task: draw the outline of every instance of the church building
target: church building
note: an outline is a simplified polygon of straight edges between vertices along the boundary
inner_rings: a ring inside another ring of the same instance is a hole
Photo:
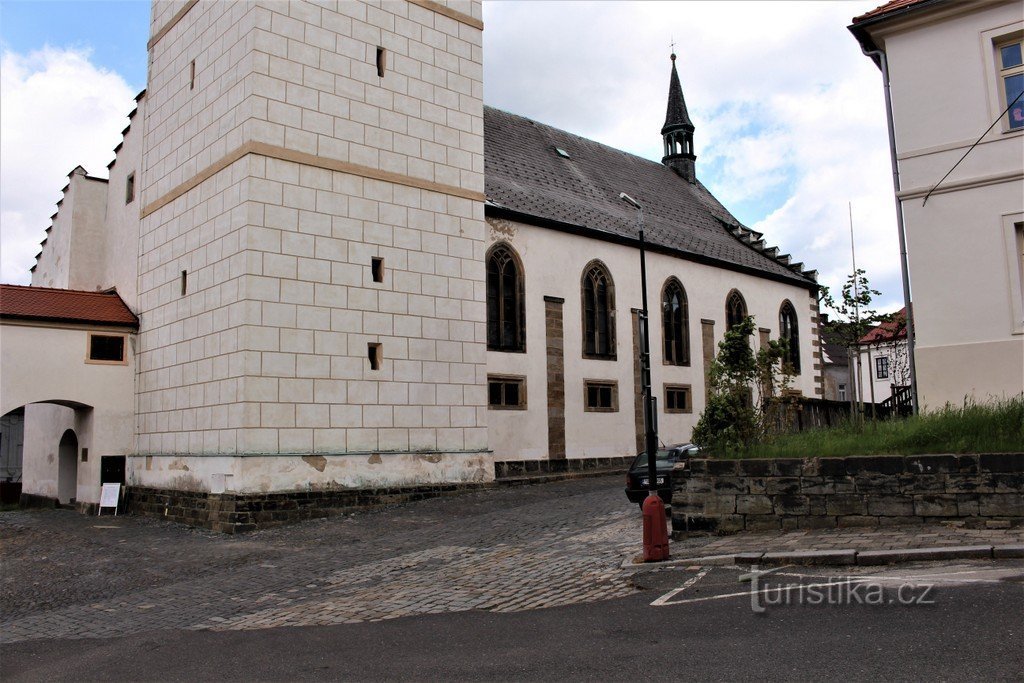
[[[686,442],[706,402],[708,367],[727,328],[750,314],[758,327],[755,348],[779,337],[788,339],[794,391],[812,399],[822,396],[816,276],[739,222],[701,183],[692,124],[672,54],[662,161],[651,161],[483,104],[481,2],[406,0],[385,3],[177,2],[155,2],[149,44],[149,78],[105,180],[74,169],[36,262],[31,287],[4,286],[0,300],[3,415],[24,410],[23,500],[96,507],[102,481],[124,482],[129,509],[230,532],[307,516],[382,496],[396,499],[492,481],[498,472],[566,471],[623,462],[641,448],[639,220],[646,229],[653,382],[662,442]],[[642,213],[619,197],[634,197]]]

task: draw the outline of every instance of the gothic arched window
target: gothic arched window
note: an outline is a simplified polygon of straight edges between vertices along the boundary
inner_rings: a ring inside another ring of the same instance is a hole
[[[799,333],[796,313],[790,301],[786,300],[782,305],[779,312],[780,338],[787,342],[787,351],[786,362],[795,374],[799,374],[801,368],[800,364]]]
[[[521,267],[515,254],[507,245],[499,244],[491,249],[487,257],[486,275],[487,313],[487,345],[489,350],[508,351],[523,351],[525,347],[525,326],[523,304],[523,277]]]
[[[690,365],[689,355],[688,316],[686,293],[680,282],[674,278],[670,278],[664,288],[662,298],[662,311],[664,358],[665,363],[675,365]]]
[[[598,261],[592,261],[584,270],[581,286],[582,292],[584,345],[583,343],[584,356],[615,359],[615,329],[614,286],[605,266]]]
[[[727,331],[731,329],[742,322],[747,316],[747,307],[745,301],[739,291],[734,289],[727,295],[726,308],[726,323]]]

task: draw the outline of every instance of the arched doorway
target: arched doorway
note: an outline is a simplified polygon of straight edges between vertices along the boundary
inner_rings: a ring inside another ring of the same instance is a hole
[[[58,452],[58,500],[60,504],[69,504],[75,502],[77,495],[78,449],[78,440],[73,430],[67,429],[60,440]]]

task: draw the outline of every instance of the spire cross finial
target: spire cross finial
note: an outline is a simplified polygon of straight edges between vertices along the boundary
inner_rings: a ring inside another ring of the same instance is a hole
[[[670,46],[671,52],[674,56],[675,53],[675,47],[674,36],[671,40]]]

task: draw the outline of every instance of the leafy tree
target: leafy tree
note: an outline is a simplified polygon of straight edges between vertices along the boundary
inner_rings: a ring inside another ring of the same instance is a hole
[[[881,324],[892,320],[894,315],[881,313],[872,307],[875,298],[881,296],[881,292],[872,288],[863,269],[858,269],[849,275],[843,285],[838,300],[833,296],[828,287],[822,285],[819,297],[820,303],[833,313],[824,327],[834,340],[852,352],[855,356],[858,405],[856,415],[863,415],[863,389],[859,386],[862,375],[858,341],[872,329]]]
[[[784,340],[771,341],[755,354],[749,341],[755,330],[754,319],[748,315],[744,320],[727,331],[709,373],[710,393],[707,405],[694,430],[692,440],[703,449],[713,454],[721,454],[750,447],[764,438],[778,419],[778,411],[783,405],[782,396],[789,385],[792,375],[791,369],[785,363],[787,346]]]

